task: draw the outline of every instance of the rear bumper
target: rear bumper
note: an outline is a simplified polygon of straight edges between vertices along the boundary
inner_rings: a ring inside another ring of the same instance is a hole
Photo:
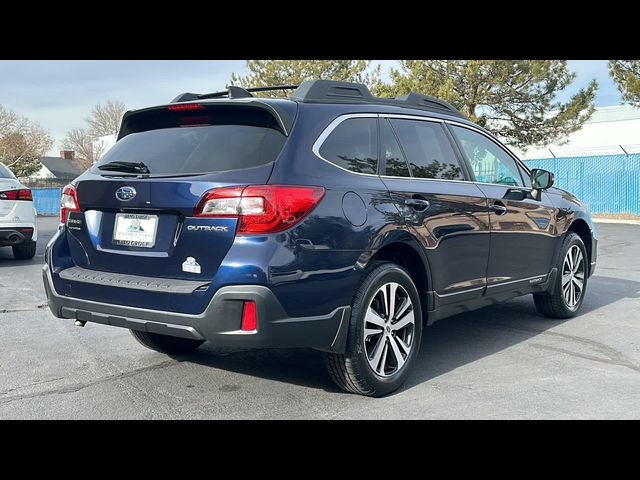
[[[49,307],[56,317],[98,323],[154,333],[198,340],[206,340],[220,346],[250,348],[307,347],[336,352],[344,352],[350,311],[350,306],[340,307],[325,315],[309,317],[288,317],[282,306],[269,288],[258,285],[224,286],[218,290],[203,313],[195,315],[123,306],[79,299],[58,294],[53,284],[50,268],[46,264],[43,268],[43,279]],[[256,302],[258,322],[256,331],[250,332],[240,330],[243,302],[249,300]]]
[[[27,227],[0,227],[0,247],[16,245],[32,240],[34,236],[35,228],[31,226]]]

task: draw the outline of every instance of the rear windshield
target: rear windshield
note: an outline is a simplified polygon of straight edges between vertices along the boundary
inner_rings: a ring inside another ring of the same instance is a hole
[[[181,112],[150,112],[145,118],[133,120],[128,124],[128,131],[133,131],[117,142],[94,167],[92,171],[105,175],[114,175],[113,171],[100,170],[96,167],[112,162],[143,162],[152,176],[195,174],[250,168],[275,161],[287,140],[272,115],[268,112],[255,109],[238,108],[212,109]]]
[[[0,178],[7,178],[11,179],[15,178],[9,169],[4,165],[0,163]]]

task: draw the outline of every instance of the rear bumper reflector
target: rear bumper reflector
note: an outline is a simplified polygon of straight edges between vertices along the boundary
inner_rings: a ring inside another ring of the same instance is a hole
[[[257,328],[257,316],[256,305],[254,301],[248,301],[244,302],[242,318],[241,326],[241,330],[246,331],[255,331]]]

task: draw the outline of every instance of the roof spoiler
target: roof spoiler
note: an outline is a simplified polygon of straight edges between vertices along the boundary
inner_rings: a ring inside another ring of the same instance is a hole
[[[227,86],[227,90],[217,92],[201,94],[187,92],[179,95],[172,100],[171,103],[190,101],[194,101],[213,98],[249,98],[253,97],[252,92],[278,91],[289,90],[294,90],[298,88],[298,85],[282,85],[266,87],[244,88],[237,86],[232,85]]]

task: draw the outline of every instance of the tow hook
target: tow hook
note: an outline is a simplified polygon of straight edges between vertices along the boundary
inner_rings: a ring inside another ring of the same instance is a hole
[[[74,324],[75,326],[80,327],[84,327],[86,323],[86,321],[76,320]]]

